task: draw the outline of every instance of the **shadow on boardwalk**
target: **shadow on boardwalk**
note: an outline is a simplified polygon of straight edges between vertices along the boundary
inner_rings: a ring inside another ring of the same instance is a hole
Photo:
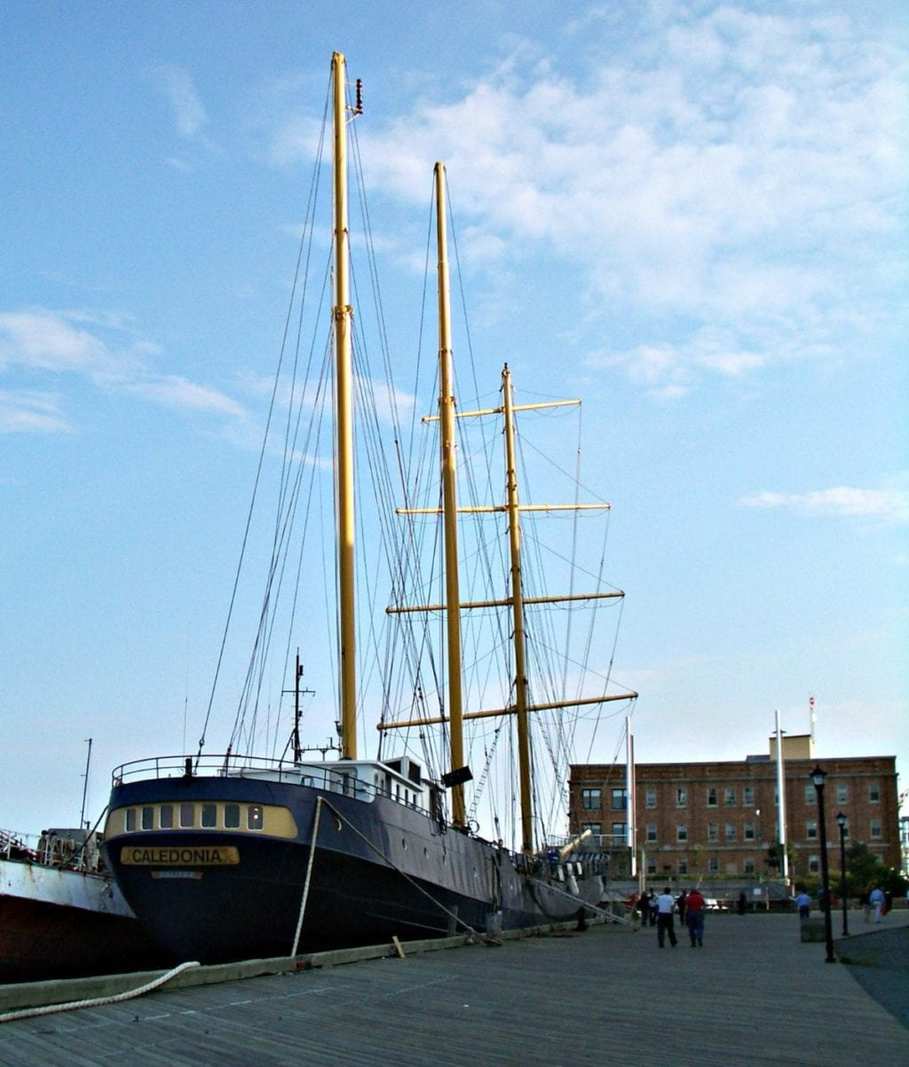
[[[869,928],[860,923],[853,925],[854,936],[836,942],[836,954],[846,964],[849,971],[862,988],[909,1029],[909,920],[893,914],[879,926]]]
[[[909,1032],[854,979],[852,967],[825,964],[823,944],[800,944],[797,917],[785,915],[711,916],[707,920],[704,949],[691,949],[681,936],[677,948],[658,949],[655,929],[593,928],[582,934],[511,941],[498,948],[478,946],[199,988],[159,992],[133,1002],[8,1024],[0,1028],[0,1063],[66,1065],[130,1062],[156,1064],[386,1064],[390,1061],[437,1067],[498,1064],[598,1065],[611,1061],[706,1067],[752,1064],[842,1065],[909,1062]]]

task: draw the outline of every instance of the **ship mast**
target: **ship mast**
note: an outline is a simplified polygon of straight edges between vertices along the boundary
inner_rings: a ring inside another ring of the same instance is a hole
[[[346,131],[345,56],[335,51],[332,58],[333,85],[335,298],[333,311],[336,367],[337,495],[338,551],[340,625],[340,710],[342,759],[357,759],[356,709],[355,565],[355,516],[353,470],[354,463],[352,398],[353,388],[351,341],[353,310],[349,302],[348,260],[349,250]]]
[[[506,363],[502,373],[502,405],[471,411],[456,411],[451,380],[450,318],[445,216],[445,167],[437,162],[435,169],[439,274],[439,345],[440,379],[439,414],[422,418],[424,423],[440,421],[443,507],[396,508],[398,515],[444,515],[446,578],[446,602],[410,605],[400,604],[385,608],[388,615],[445,611],[447,623],[449,691],[448,714],[379,723],[379,731],[450,724],[452,771],[463,770],[463,721],[512,715],[516,716],[520,787],[522,851],[530,854],[534,849],[529,713],[637,699],[638,693],[629,691],[530,704],[528,698],[524,609],[529,605],[599,600],[624,597],[621,590],[562,595],[524,596],[522,584],[520,513],[609,510],[609,503],[541,504],[520,504],[518,497],[514,414],[518,412],[580,405],[580,400],[562,400],[517,404],[513,402],[511,375]],[[461,705],[460,644],[460,612],[464,610],[508,607],[512,610],[514,662],[514,702],[507,707],[464,712]],[[463,513],[483,514],[504,513],[508,515],[511,581],[509,597],[461,602],[458,588],[456,518]],[[501,504],[457,506],[455,486],[455,419],[503,415],[506,452],[506,501]],[[454,784],[452,798],[454,821],[457,825],[464,812],[461,786]]]
[[[518,755],[523,851],[530,852],[533,848],[531,763],[527,703],[526,655],[524,627],[524,611],[521,566],[521,536],[515,451],[512,385],[510,372],[507,363],[502,373],[503,408],[506,456],[506,504],[508,519],[511,579],[511,596],[515,674],[515,706],[518,747]]]
[[[448,703],[451,768],[455,772],[464,766],[462,706],[460,608],[457,531],[455,400],[453,387],[449,273],[447,249],[446,204],[446,173],[444,163],[436,162],[434,170],[435,182],[438,280],[439,378],[440,461],[443,503],[446,604]],[[452,785],[452,822],[457,827],[464,828],[466,824],[464,789],[462,781]]]

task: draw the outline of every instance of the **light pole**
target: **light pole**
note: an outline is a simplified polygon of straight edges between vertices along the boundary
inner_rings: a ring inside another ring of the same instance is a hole
[[[847,816],[841,810],[836,816],[840,837],[841,883],[841,889],[843,920],[843,937],[849,936],[847,911],[848,907],[846,866],[845,853],[845,831],[847,823]]]
[[[836,962],[833,946],[832,925],[830,902],[829,875],[827,856],[827,843],[824,798],[824,787],[827,773],[817,764],[810,774],[816,790],[818,806],[818,819],[820,835],[822,892],[825,927],[826,954],[826,963]]]

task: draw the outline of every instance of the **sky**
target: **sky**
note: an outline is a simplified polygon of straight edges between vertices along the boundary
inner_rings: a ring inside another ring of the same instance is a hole
[[[351,77],[363,78],[365,113],[358,121],[398,397],[412,405],[432,162],[447,162],[474,358],[493,389],[505,358],[530,394],[583,397],[584,468],[611,502],[608,577],[626,591],[615,676],[640,694],[634,714],[638,762],[739,759],[765,750],[776,708],[790,733],[808,730],[808,696],[816,697],[818,756],[896,755],[901,773],[909,756],[907,590],[909,499],[906,344],[907,19],[900,3],[649,2],[421,5],[260,2],[38,3],[8,0],[3,9],[0,318],[0,826],[32,833],[79,818],[87,737],[94,738],[86,817],[104,807],[111,768],[130,759],[193,748],[205,713],[251,491],[309,183],[332,49],[346,52]],[[333,719],[321,651],[306,669],[318,694],[309,737],[323,739]],[[590,755],[609,762],[617,745],[612,725]],[[240,654],[224,670],[227,691],[243,673]],[[253,594],[242,594],[237,617],[255,611]]]

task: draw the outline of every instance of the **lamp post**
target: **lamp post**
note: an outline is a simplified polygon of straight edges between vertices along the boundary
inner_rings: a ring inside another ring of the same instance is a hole
[[[845,831],[847,823],[847,816],[841,811],[836,814],[836,821],[839,829],[840,841],[841,876],[841,889],[843,920],[843,928],[842,932],[844,937],[849,936],[847,911],[848,907],[846,866],[845,853]]]
[[[836,962],[833,946],[832,925],[830,902],[829,876],[827,854],[827,843],[824,798],[824,787],[827,773],[817,764],[810,774],[816,790],[818,806],[818,819],[820,835],[822,892],[825,927],[826,954],[826,963]]]

